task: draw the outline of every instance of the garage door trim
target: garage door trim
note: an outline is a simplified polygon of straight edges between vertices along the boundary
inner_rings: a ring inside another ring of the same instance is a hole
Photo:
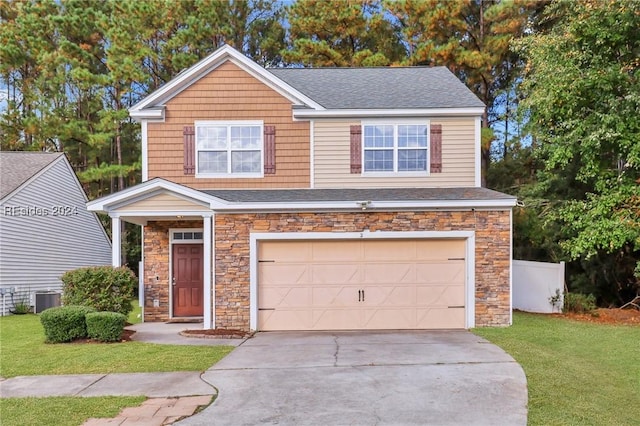
[[[465,304],[465,328],[473,328],[475,324],[475,231],[410,231],[406,232],[388,231],[381,231],[373,232],[366,231],[362,232],[331,233],[327,232],[305,232],[265,233],[250,233],[250,329],[257,330],[258,324],[258,245],[260,241],[271,240],[343,240],[358,239],[362,240],[401,239],[465,239],[466,261]]]

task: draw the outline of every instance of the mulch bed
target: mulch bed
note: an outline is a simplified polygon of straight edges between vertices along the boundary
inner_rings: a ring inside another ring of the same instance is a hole
[[[573,320],[600,324],[623,325],[640,325],[640,310],[634,309],[608,309],[600,308],[593,314],[584,314],[572,313],[554,314],[552,315]]]
[[[191,330],[184,330],[180,332],[180,334],[187,337],[204,338],[242,338],[249,337],[254,333],[249,333],[241,330],[231,329],[200,329],[198,330],[195,329]]]
[[[573,320],[599,324],[622,325],[640,325],[640,310],[634,309],[612,309],[598,308],[594,314],[583,314],[573,313],[551,314],[552,316]],[[235,329],[193,329],[180,331],[180,334],[187,337],[198,338],[213,338],[220,339],[243,338],[250,337],[253,333]],[[127,342],[132,340],[132,336],[137,332],[133,330],[124,329],[120,342]],[[104,343],[91,339],[78,339],[70,343]]]

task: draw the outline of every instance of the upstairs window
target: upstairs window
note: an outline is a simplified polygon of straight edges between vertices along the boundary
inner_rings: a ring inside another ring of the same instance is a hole
[[[263,173],[263,126],[261,122],[196,122],[195,131],[196,161],[196,175],[218,177],[222,176],[233,177],[260,177]]]
[[[367,173],[388,172],[395,173],[414,172],[428,172],[428,159],[429,129],[427,124],[364,124],[363,129],[363,172]]]

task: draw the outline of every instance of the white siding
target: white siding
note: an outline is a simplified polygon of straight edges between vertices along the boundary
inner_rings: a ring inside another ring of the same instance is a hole
[[[31,293],[44,290],[60,291],[62,284],[59,277],[65,272],[79,267],[111,264],[111,245],[105,232],[94,213],[87,211],[85,206],[86,198],[70,166],[63,156],[53,163],[38,176],[12,196],[2,202],[0,214],[0,288],[18,287],[18,294],[14,296],[16,302]],[[12,215],[11,207],[22,208],[38,208],[42,210],[25,215]],[[72,209],[72,215],[54,215],[55,206]],[[11,299],[7,294],[6,312],[12,306]],[[0,312],[4,312],[2,308],[2,300],[0,297]],[[45,210],[48,214],[42,214]]]
[[[442,159],[443,169],[442,173],[432,173],[428,176],[418,177],[387,176],[375,177],[350,173],[350,125],[360,124],[359,121],[316,120],[313,131],[314,137],[314,182],[316,188],[372,188],[395,187],[475,187],[475,120],[471,118],[450,119],[436,118],[428,120],[433,124],[442,124]],[[394,119],[388,119],[391,124]]]

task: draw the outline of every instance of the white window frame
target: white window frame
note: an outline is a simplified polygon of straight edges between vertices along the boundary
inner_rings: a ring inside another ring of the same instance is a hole
[[[196,169],[195,174],[195,178],[260,178],[264,177],[264,122],[256,120],[219,120],[213,121],[209,120],[207,121],[195,121],[195,134],[194,138],[195,150],[195,165]],[[256,126],[260,127],[260,171],[256,173],[233,173],[231,170],[231,153],[235,151],[243,151],[241,150],[233,150],[230,143],[231,133],[230,128],[236,126]],[[228,172],[224,173],[218,173],[200,172],[199,167],[199,152],[212,151],[207,149],[200,150],[198,147],[198,129],[204,127],[227,127],[227,136],[228,140],[227,153],[227,160]]]
[[[175,239],[175,234],[178,233],[183,234],[186,232],[195,233],[197,232],[203,235],[203,228],[170,228],[170,244],[195,244],[204,243],[204,237],[198,239],[194,238],[190,239]]]
[[[430,142],[430,120],[426,119],[413,119],[411,120],[369,120],[361,122],[361,148],[362,174],[371,177],[377,177],[400,176],[404,177],[419,176],[423,177],[430,174],[430,155],[431,151]],[[426,164],[426,170],[422,171],[398,171],[398,151],[416,148],[410,148],[398,147],[398,126],[402,125],[423,125],[427,127],[427,144],[426,149],[427,153]],[[381,125],[393,126],[393,148],[365,148],[365,127],[370,126],[383,126]],[[393,150],[393,171],[366,171],[365,166],[365,152],[368,150]]]

